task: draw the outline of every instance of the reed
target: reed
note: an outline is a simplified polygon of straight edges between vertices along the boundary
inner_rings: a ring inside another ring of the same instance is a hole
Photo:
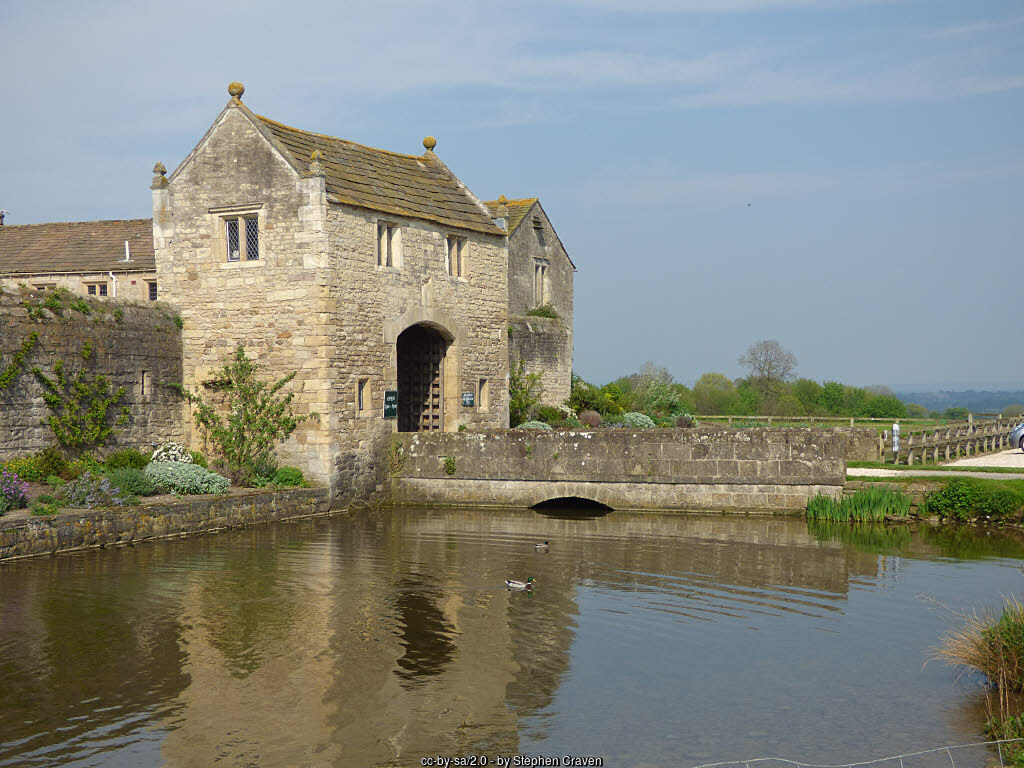
[[[897,490],[885,487],[871,487],[859,490],[851,496],[845,496],[837,502],[829,496],[818,495],[808,500],[807,509],[807,518],[814,520],[825,520],[845,522],[856,521],[883,521],[888,517],[907,518],[911,502],[910,497]]]
[[[1003,613],[998,618],[987,612],[980,616],[975,613],[963,615],[963,622],[960,627],[947,633],[933,653],[933,658],[960,669],[977,671],[986,677],[993,693],[998,697],[999,721],[1012,717],[1013,694],[1024,692],[1024,605],[1015,596],[1003,597]]]

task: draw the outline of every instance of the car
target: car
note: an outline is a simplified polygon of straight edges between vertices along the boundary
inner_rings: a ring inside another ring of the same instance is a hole
[[[1009,436],[1009,441],[1010,445],[1019,447],[1024,451],[1024,422],[1020,423],[1011,432]]]

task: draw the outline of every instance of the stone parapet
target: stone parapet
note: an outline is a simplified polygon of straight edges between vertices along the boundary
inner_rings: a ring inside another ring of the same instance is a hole
[[[285,490],[251,490],[224,496],[191,497],[170,503],[145,503],[139,506],[115,509],[66,511],[50,517],[36,517],[19,514],[0,517],[0,561],[31,556],[134,543],[146,540],[201,533],[208,533],[255,524],[325,514],[331,507],[328,488]]]
[[[436,434],[407,433],[395,436],[393,498],[400,502],[455,503],[530,506],[551,498],[574,497],[593,499],[616,509],[796,509],[804,506],[809,495],[817,493],[839,494],[846,480],[846,439],[842,433],[795,429],[716,430],[712,429],[681,429],[566,431],[502,430],[474,433]]]

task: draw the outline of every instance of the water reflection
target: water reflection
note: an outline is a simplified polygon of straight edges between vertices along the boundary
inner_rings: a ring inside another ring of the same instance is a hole
[[[1002,559],[1024,553],[1021,536],[956,529],[850,526],[766,517],[613,513],[600,518],[548,516],[534,512],[399,510],[262,527],[228,534],[0,566],[0,765],[205,765],[406,766],[429,754],[603,754],[607,765],[669,765],[774,753],[821,762],[861,759],[954,738],[980,736],[979,722],[963,722],[964,704],[945,669],[920,665],[946,620],[917,597],[933,591],[949,605],[972,605],[1013,585],[1019,574]],[[534,595],[504,589],[504,578],[537,579]],[[538,552],[532,544],[548,539],[551,551]]]

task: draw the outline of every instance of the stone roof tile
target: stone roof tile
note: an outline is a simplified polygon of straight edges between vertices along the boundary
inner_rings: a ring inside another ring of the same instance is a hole
[[[504,234],[490,219],[485,212],[432,152],[419,156],[401,154],[362,145],[346,140],[296,129],[257,115],[259,120],[291,155],[297,167],[308,171],[312,151],[319,150],[322,154],[327,194],[333,201],[398,215],[425,219],[449,226],[493,234]]]
[[[43,273],[85,273],[115,271],[155,271],[155,263],[151,219],[67,222],[21,225],[0,225],[0,275]],[[129,243],[131,262],[125,262],[125,240]]]

